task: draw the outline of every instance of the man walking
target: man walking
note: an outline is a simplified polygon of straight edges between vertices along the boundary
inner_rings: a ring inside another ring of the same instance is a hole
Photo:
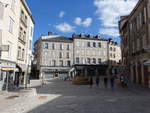
[[[108,78],[106,76],[104,79],[104,84],[105,88],[107,88],[107,84]]]
[[[111,77],[110,82],[112,90],[114,87],[114,77]]]

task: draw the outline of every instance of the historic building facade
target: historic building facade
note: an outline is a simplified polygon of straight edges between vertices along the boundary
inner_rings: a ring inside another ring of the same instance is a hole
[[[72,66],[73,62],[73,43],[72,39],[69,39],[62,36],[55,35],[49,32],[48,36],[41,36],[39,40],[35,43],[35,58],[37,62],[37,68],[39,71],[41,77],[44,76],[47,78],[48,77],[62,77],[68,74],[68,73]]]
[[[150,1],[148,0],[139,0],[139,1],[133,10],[128,16],[124,17],[122,17],[119,23],[120,27],[120,31],[122,38],[122,40],[123,60],[125,64],[129,64],[130,72],[130,78],[132,82],[143,85],[143,86],[150,87],[150,76],[149,72],[150,68],[149,63],[149,56],[150,36]]]
[[[24,44],[24,43],[20,41],[21,33],[20,34],[21,21],[21,17],[20,17],[22,9],[26,12],[28,12],[26,18],[27,16],[26,22],[26,26],[27,30],[25,31],[26,33],[27,34],[23,36],[21,36],[25,38],[26,46],[23,47],[24,51],[27,51],[28,49],[27,45],[29,45],[29,39],[32,44],[32,35],[31,37],[29,36],[30,30],[29,30],[32,25],[32,32],[34,27],[34,22],[32,18],[32,15],[25,1],[26,0],[11,0],[7,1],[3,0],[2,1],[0,0],[0,90],[8,88],[12,86],[13,86],[14,82],[18,77],[17,71],[18,73],[21,68],[19,67],[18,52],[18,48],[20,45],[20,43]],[[27,62],[27,53],[22,53],[24,56],[26,65],[28,65]],[[6,83],[7,80],[10,83]],[[31,54],[31,51],[30,52]]]
[[[41,36],[39,40],[36,41],[35,46],[35,58],[37,65],[37,70],[39,70],[40,75],[43,76],[52,76],[50,77],[59,76],[61,77],[65,75],[70,75],[74,76],[75,74],[86,75],[94,73],[98,73],[98,71],[103,71],[104,73],[104,69],[101,67],[108,67],[108,63],[109,59],[108,55],[109,53],[108,49],[109,41],[108,39],[101,38],[98,36],[94,36],[82,34],[78,35],[74,34],[73,33],[72,38],[67,38],[49,33],[48,34],[50,35],[46,36]],[[112,59],[117,63],[120,59],[121,61],[121,56],[119,60],[118,60],[116,56],[116,59]],[[119,47],[117,44],[113,46],[115,47]],[[114,53],[118,50],[116,48],[116,50]],[[105,73],[102,74],[105,75]]]
[[[24,82],[25,84],[26,80],[28,73],[30,73],[31,68],[32,46],[32,41],[34,25],[34,21],[32,17],[32,14],[28,6],[24,0],[20,0],[20,4],[19,21],[18,40],[17,51],[17,66],[19,69],[19,70],[16,74],[16,76],[20,75],[21,76],[24,78]]]
[[[118,46],[117,42],[113,41],[115,40],[109,39],[108,44],[108,61],[109,65],[116,66],[121,63],[122,56],[121,53],[121,49],[119,45]]]

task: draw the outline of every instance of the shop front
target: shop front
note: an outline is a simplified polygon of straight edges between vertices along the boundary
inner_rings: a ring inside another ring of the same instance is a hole
[[[0,60],[0,91],[7,90],[8,91],[9,90],[13,90],[14,88],[15,75],[16,67],[16,63],[8,61],[2,60]]]

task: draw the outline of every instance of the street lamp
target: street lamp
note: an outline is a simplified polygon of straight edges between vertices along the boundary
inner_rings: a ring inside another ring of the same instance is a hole
[[[32,55],[29,54],[29,58],[28,62],[27,73],[25,79],[25,89],[27,89],[27,85],[29,80],[29,75],[30,77],[29,72],[30,64],[32,60]],[[30,70],[31,70],[31,69],[30,68]]]

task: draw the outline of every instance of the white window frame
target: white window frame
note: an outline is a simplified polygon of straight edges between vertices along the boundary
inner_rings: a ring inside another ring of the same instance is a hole
[[[9,30],[9,32],[13,34],[14,24],[14,20],[10,17]]]

